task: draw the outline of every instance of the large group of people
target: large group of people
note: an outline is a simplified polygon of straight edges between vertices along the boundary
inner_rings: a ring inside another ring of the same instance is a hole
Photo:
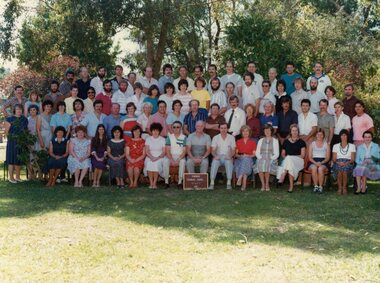
[[[90,78],[88,70],[83,66],[76,82],[74,72],[68,69],[62,82],[51,80],[49,92],[45,95],[32,91],[26,99],[22,85],[15,86],[14,94],[2,106],[8,138],[6,152],[6,162],[9,167],[9,182],[14,183],[20,182],[20,163],[16,135],[25,130],[36,136],[37,140],[31,151],[47,150],[49,157],[47,164],[41,170],[48,176],[46,185],[50,187],[65,180],[65,172],[69,171],[75,178],[74,187],[82,187],[84,179],[90,170],[93,175],[93,187],[99,187],[103,171],[107,170],[119,188],[124,188],[127,180],[129,188],[138,188],[142,173],[149,178],[149,188],[157,189],[160,176],[168,188],[175,177],[178,187],[182,184],[185,172],[210,173],[210,190],[214,189],[220,166],[225,168],[226,188],[231,190],[233,177],[236,176],[236,184],[245,191],[249,175],[259,174],[262,191],[270,191],[271,175],[276,176],[279,183],[283,183],[287,175],[289,182],[288,192],[292,192],[299,176],[305,171],[310,171],[315,192],[322,192],[326,174],[331,173],[337,180],[338,194],[348,194],[347,188],[351,176],[355,177],[356,194],[365,193],[367,189],[366,179],[375,180],[380,178],[379,146],[372,141],[375,132],[373,120],[365,111],[365,104],[354,95],[354,84],[345,85],[343,100],[339,100],[328,76],[324,73],[322,63],[315,63],[314,72],[305,82],[301,75],[295,72],[295,65],[289,61],[285,67],[286,72],[279,77],[275,68],[270,68],[266,80],[258,73],[255,62],[249,62],[245,73],[241,76],[234,71],[234,63],[229,61],[225,63],[226,74],[219,76],[217,66],[212,63],[208,68],[208,75],[203,73],[203,66],[194,66],[192,79],[185,65],[178,68],[179,78],[173,78],[173,66],[167,63],[162,67],[163,74],[158,80],[154,78],[152,68],[148,66],[140,78],[134,71],[123,77],[123,66],[116,65],[114,78],[106,80],[107,74],[105,67],[99,67],[95,78]],[[33,167],[29,166],[29,177],[34,178]]]

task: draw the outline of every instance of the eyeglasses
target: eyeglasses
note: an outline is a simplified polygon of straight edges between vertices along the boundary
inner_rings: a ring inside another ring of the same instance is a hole
[[[175,126],[171,127],[174,129],[178,128],[178,129],[182,127],[179,126]]]

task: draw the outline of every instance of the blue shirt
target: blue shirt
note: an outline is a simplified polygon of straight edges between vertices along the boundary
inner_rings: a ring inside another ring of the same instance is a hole
[[[173,124],[176,121],[180,121],[183,125],[184,121],[185,115],[186,114],[180,113],[180,117],[176,117],[173,113],[169,113],[167,119],[166,118],[166,123],[169,125]]]
[[[59,126],[63,126],[66,130],[67,131],[68,129],[72,124],[71,116],[65,112],[62,116],[59,112],[58,112],[51,116],[50,126],[55,128]]]
[[[260,123],[261,129],[264,129],[265,124],[270,124],[274,129],[278,128],[278,119],[277,115],[274,114],[269,116],[261,115],[259,121],[260,119]],[[298,120],[298,117],[297,118]]]
[[[120,115],[116,117],[115,117],[111,114],[104,118],[103,123],[106,129],[107,137],[109,139],[113,138],[112,137],[112,131],[113,127],[118,126],[120,126],[121,121],[123,121],[123,117]]]
[[[294,84],[293,83],[296,78],[302,78],[302,76],[301,75],[297,73],[293,73],[293,75],[288,75],[287,73],[282,75],[280,79],[285,81],[286,85],[286,93],[288,94],[292,94],[295,90]]]
[[[284,111],[281,111],[277,113],[278,123],[278,132],[284,139],[290,132],[290,125],[294,124],[298,124],[298,115],[296,111],[289,109],[285,114]]]
[[[95,113],[96,112],[91,112],[87,114],[86,114],[85,118],[81,121],[81,125],[87,127],[87,133],[89,137],[95,137],[97,127],[99,124],[103,124],[103,122],[106,116],[105,114],[101,113],[99,119],[97,117]]]
[[[147,102],[151,103],[153,107],[152,110],[151,114],[153,115],[154,114],[158,111],[158,104],[157,106],[158,101],[158,97],[154,98],[152,98],[148,96],[144,98],[143,103],[146,102]]]
[[[165,93],[164,92],[164,88],[167,82],[168,83],[173,83],[173,79],[172,77],[168,77],[164,75],[165,76],[161,76],[158,81],[158,86],[161,94]]]
[[[208,116],[208,112],[207,110],[203,108],[199,108],[197,113],[194,118],[191,112],[187,113],[184,119],[184,125],[187,125],[187,130],[188,128],[189,133],[191,133],[195,132],[196,128],[195,127],[197,121],[206,121],[206,120]]]

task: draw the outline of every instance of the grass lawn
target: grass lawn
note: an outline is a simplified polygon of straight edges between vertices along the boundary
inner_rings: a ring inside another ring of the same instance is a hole
[[[104,187],[95,191],[91,188],[75,189],[67,185],[60,185],[53,189],[46,189],[39,183],[25,183],[14,185],[0,181],[0,282],[38,282],[65,281],[76,282],[380,282],[380,183],[374,183],[370,185],[368,194],[358,196],[351,194],[345,197],[335,195],[332,190],[320,195],[312,194],[310,189],[297,189],[293,194],[288,194],[285,188],[274,189],[270,192],[249,191],[245,192],[224,190],[183,192],[175,189],[154,191],[144,188],[133,191],[122,191]]]

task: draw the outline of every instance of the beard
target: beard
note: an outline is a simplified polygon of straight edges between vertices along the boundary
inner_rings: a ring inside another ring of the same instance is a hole
[[[310,89],[314,91],[315,90],[317,90],[317,86],[311,86]]]
[[[99,78],[104,78],[105,76],[105,74],[97,73],[99,74],[97,74]]]

